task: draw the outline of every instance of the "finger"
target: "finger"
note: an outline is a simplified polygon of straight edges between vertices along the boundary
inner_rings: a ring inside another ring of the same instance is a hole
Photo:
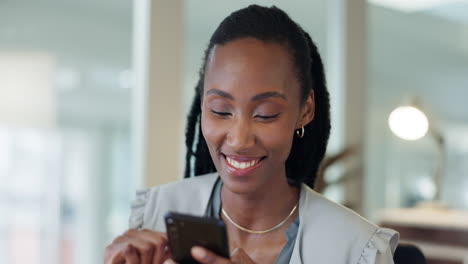
[[[231,261],[234,263],[250,264],[254,264],[254,262],[247,254],[242,248],[238,248],[234,250],[231,255]]]
[[[162,264],[177,264],[174,260],[170,259],[168,259]]]
[[[140,230],[129,230],[128,232],[130,235],[137,234],[140,236],[149,240],[151,240],[155,238],[162,238],[166,240],[167,240],[167,234],[162,232],[159,232],[147,229],[144,229]]]
[[[240,248],[236,248],[230,253],[230,257],[234,256],[236,253]]]
[[[118,252],[115,248],[115,244],[111,244],[107,245],[104,251],[104,263],[107,264],[113,264],[118,263],[118,257],[117,252]]]
[[[133,248],[137,251],[137,255],[139,255],[140,263],[143,264],[152,264],[156,246],[150,242],[144,240],[143,238],[135,236],[132,236],[126,233],[124,236],[126,238],[126,242],[132,245]],[[163,261],[159,262],[160,263]]]
[[[169,254],[168,241],[167,235],[165,233],[157,232],[150,230],[145,229],[140,231],[141,233],[141,237],[155,246],[155,248],[153,254],[153,264],[159,264],[163,263],[163,261],[169,258]]]
[[[129,245],[127,245],[127,246],[123,252],[123,257],[125,261],[125,264],[138,264],[140,263],[140,259],[138,255],[137,251],[133,246]]]
[[[153,264],[159,264],[170,257],[167,238],[161,237],[154,237],[152,241],[156,247],[154,252],[153,259]]]
[[[112,243],[105,248],[104,259],[104,263],[107,264],[121,264],[125,263],[125,259],[123,255],[123,253],[127,244],[120,243],[118,244]]]
[[[156,236],[154,235],[160,236],[166,239],[167,239],[167,234],[163,232],[160,232],[147,229],[141,229],[140,231],[144,233],[146,237],[147,234],[149,237]]]
[[[165,246],[167,247],[165,248],[166,254],[165,259],[172,259],[172,254],[169,246]]]
[[[191,249],[191,251],[192,255],[195,259],[203,264],[226,264],[231,263],[230,260],[217,255],[212,252],[201,247],[196,246]]]
[[[161,264],[165,260],[169,258],[169,255],[167,235],[164,233],[154,231],[145,229],[141,230],[130,230],[124,235],[138,239],[139,241],[143,241],[148,244],[141,244],[141,245],[138,249],[144,251],[148,256],[148,262],[142,262],[147,264]],[[147,245],[151,245],[151,248]]]
[[[169,246],[166,246],[164,249],[165,253],[163,257],[163,261],[168,260],[168,259],[172,261],[173,263],[177,263],[176,262],[172,260],[172,255],[170,251]],[[160,264],[162,262],[161,260]]]

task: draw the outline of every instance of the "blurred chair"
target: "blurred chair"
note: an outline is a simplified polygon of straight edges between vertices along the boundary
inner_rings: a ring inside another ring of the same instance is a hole
[[[427,264],[426,259],[424,255],[421,250],[417,247],[413,245],[409,244],[399,244],[396,249],[394,255],[394,260],[395,264]]]

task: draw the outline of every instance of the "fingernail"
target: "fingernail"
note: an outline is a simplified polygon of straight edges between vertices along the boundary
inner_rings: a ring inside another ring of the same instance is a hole
[[[162,264],[172,264],[173,262],[169,259],[167,260]]]
[[[206,251],[203,249],[199,247],[193,247],[192,249],[192,253],[194,256],[195,257],[201,259],[205,258],[206,254]]]
[[[240,248],[236,248],[231,252],[230,256],[232,257],[239,249]]]

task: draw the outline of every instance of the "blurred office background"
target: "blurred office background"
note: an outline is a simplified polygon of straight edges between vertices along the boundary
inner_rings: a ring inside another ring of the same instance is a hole
[[[136,189],[172,181],[182,177],[184,152],[183,137],[185,117],[191,101],[203,53],[211,34],[222,19],[233,11],[253,3],[279,6],[306,29],[318,45],[326,66],[332,100],[333,128],[328,155],[332,156],[349,147],[353,148],[351,157],[328,168],[325,172],[325,195],[350,207],[374,221],[381,221],[378,214],[386,208],[412,208],[425,201],[433,200],[436,192],[440,192],[440,200],[452,212],[463,214],[468,210],[468,9],[468,1],[325,0],[293,1],[137,0],[61,1],[0,0],[0,264],[34,263],[101,263],[103,247],[126,228],[130,204]],[[388,117],[392,109],[415,101],[427,115],[430,124],[444,139],[443,155],[430,133],[417,141],[405,141],[393,135],[388,126]],[[443,164],[441,185],[433,183],[439,164]],[[464,255],[463,240],[457,252]],[[455,258],[452,263],[463,263]]]

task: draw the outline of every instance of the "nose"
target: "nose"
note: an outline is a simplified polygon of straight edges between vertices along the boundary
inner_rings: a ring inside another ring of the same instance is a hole
[[[240,153],[246,152],[250,149],[255,145],[255,136],[253,132],[252,124],[247,120],[243,119],[239,119],[234,121],[227,134],[226,142],[229,147],[235,152]]]

